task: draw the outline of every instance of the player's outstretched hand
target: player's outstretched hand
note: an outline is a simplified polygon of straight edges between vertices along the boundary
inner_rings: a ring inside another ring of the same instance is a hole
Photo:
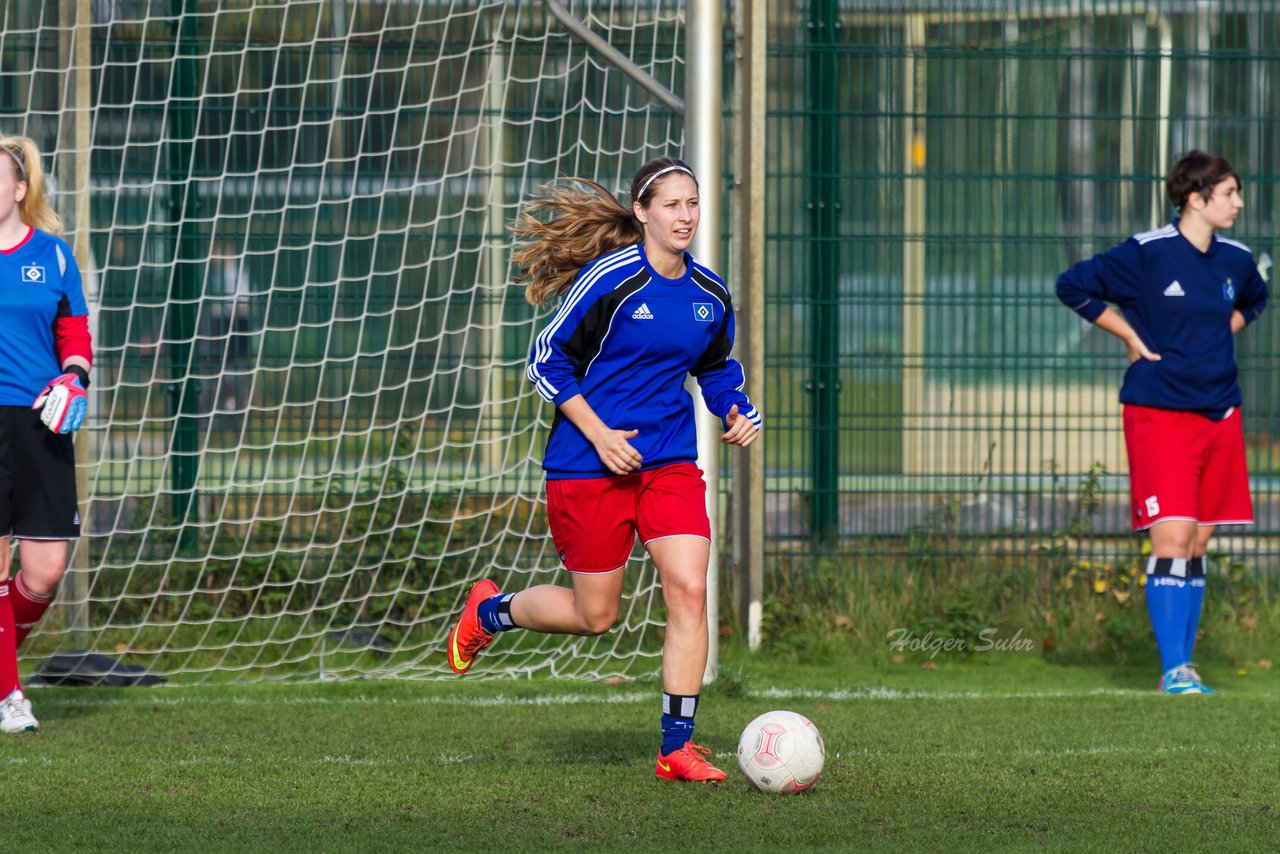
[[[87,398],[86,391],[79,376],[73,373],[64,373],[49,382],[33,403],[32,410],[40,410],[41,421],[52,431],[61,434],[68,434],[77,430],[83,422],[87,409]]]
[[[759,428],[748,418],[739,412],[738,407],[735,403],[724,418],[729,429],[720,437],[723,443],[738,445],[745,448],[754,442],[759,434]]]
[[[627,431],[612,429],[607,429],[594,443],[596,451],[601,460],[612,473],[619,475],[625,475],[637,469],[642,463],[642,456],[629,444],[628,440],[638,435],[639,430],[633,429]]]

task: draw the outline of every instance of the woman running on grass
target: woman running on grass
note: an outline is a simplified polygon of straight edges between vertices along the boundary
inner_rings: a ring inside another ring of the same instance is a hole
[[[449,637],[449,667],[464,674],[498,632],[520,628],[547,633],[597,635],[610,630],[618,615],[626,563],[637,534],[657,567],[668,615],[663,652],[662,739],[655,770],[661,779],[715,782],[726,776],[704,758],[709,752],[691,739],[708,652],[706,582],[711,545],[702,471],[698,469],[694,409],[684,384],[688,374],[696,378],[709,410],[723,420],[722,442],[746,448],[757,438],[762,418],[745,394],[743,367],[729,355],[734,341],[733,311],[725,283],[687,252],[699,224],[698,183],[687,163],[666,156],[646,163],[632,179],[629,209],[598,184],[580,179],[553,188],[518,220],[514,233],[527,241],[513,257],[528,280],[526,299],[537,306],[559,298],[561,304],[532,347],[527,374],[541,395],[558,408],[544,454],[549,525],[559,556],[572,578],[572,587],[544,585],[504,594],[487,578],[473,586],[461,618]],[[541,209],[557,214],[546,222],[531,214]]]

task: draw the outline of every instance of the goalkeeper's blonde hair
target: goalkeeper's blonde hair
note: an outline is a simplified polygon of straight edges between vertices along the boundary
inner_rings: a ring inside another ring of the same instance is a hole
[[[61,235],[63,231],[63,222],[51,205],[47,194],[45,176],[38,147],[32,139],[24,136],[0,137],[0,148],[11,162],[16,180],[27,183],[27,192],[18,204],[20,220],[27,225],[52,234]]]

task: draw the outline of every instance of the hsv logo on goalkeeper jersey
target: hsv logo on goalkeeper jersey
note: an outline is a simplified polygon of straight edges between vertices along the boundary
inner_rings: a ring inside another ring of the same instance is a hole
[[[24,281],[30,283],[45,283],[46,279],[46,274],[44,266],[32,265],[21,266],[21,274]]]

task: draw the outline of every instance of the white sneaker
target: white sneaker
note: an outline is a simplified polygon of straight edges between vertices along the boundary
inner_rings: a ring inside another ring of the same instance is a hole
[[[32,713],[31,704],[20,689],[14,689],[0,704],[0,733],[9,734],[38,731],[39,723]]]

